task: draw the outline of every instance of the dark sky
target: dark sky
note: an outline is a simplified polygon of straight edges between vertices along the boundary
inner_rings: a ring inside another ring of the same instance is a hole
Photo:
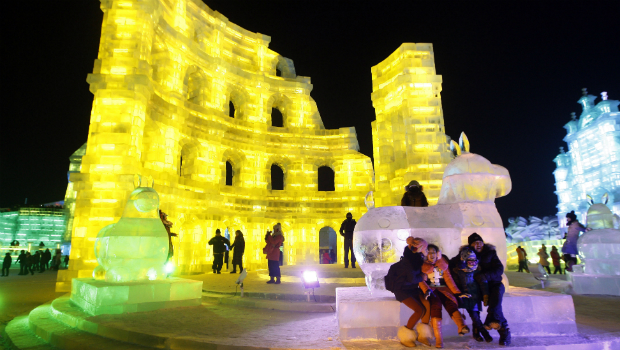
[[[376,118],[371,101],[371,67],[383,60],[404,42],[433,42],[437,73],[443,76],[442,100],[447,134],[455,139],[465,130],[471,144],[471,150],[509,169],[513,183],[512,193],[496,201],[501,217],[554,215],[557,199],[554,193],[553,162],[565,135],[564,124],[570,120],[570,112],[582,113],[578,101],[584,86],[595,96],[607,90],[611,99],[620,99],[620,1],[301,1],[259,1],[205,0],[206,4],[245,29],[271,36],[270,48],[294,60],[297,74],[311,77],[314,88],[311,94],[316,101],[326,129],[355,125],[362,153],[372,157],[371,122]],[[86,80],[98,51],[102,14],[98,0],[71,0],[41,1],[3,1],[1,15],[1,99],[0,208],[20,203],[38,204],[64,199],[68,157],[86,141],[92,100]]]

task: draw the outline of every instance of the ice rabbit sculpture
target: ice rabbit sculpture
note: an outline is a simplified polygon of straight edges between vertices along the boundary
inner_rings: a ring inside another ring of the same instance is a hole
[[[620,230],[614,228],[617,224],[618,219],[606,205],[609,199],[606,193],[602,198],[602,203],[598,203],[594,204],[592,198],[588,196],[590,206],[587,213],[587,225],[590,230],[578,238],[577,244],[580,256],[581,256],[585,266],[584,273],[594,275],[620,275]]]
[[[456,146],[458,155],[445,169],[438,204],[430,207],[404,207],[400,206],[372,208],[358,220],[354,235],[354,251],[358,262],[366,277],[366,284],[373,294],[385,290],[384,278],[391,264],[399,260],[406,245],[406,240],[409,236],[420,237],[439,246],[445,255],[452,257],[457,254],[460,246],[467,243],[467,237],[475,231],[482,236],[486,243],[495,245],[499,256],[505,267],[507,258],[506,249],[506,239],[502,221],[494,202],[495,198],[507,195],[511,189],[511,181],[508,171],[501,166],[492,164],[482,156],[467,152],[469,147],[466,143],[462,155],[459,146]]]
[[[141,181],[138,176],[135,182],[137,186],[130,195],[121,218],[117,223],[108,225],[101,229],[95,241],[95,254],[99,263],[93,272],[93,277],[98,280],[104,280],[108,282],[126,282],[164,279],[166,275],[164,271],[164,265],[167,259],[169,246],[168,234],[159,216],[159,195],[151,186],[140,187]],[[152,178],[147,180],[152,187]]]

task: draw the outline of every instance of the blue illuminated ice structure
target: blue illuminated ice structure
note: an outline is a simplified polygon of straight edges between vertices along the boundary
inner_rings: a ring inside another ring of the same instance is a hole
[[[140,187],[140,180],[138,176],[136,182],[137,187],[130,195],[121,218],[118,222],[104,227],[100,230],[95,243],[95,254],[100,265],[95,268],[93,275],[94,279],[110,282],[126,282],[164,279],[166,275],[163,268],[168,256],[169,240],[167,232],[159,216],[159,195],[151,186]],[[150,182],[152,187],[152,179],[144,182]]]
[[[558,210],[557,214],[561,229],[565,232],[565,215],[573,209],[582,223],[585,214],[588,209],[586,202],[586,193],[597,199],[607,192],[610,196],[607,205],[616,214],[620,214],[620,202],[614,202],[615,197],[620,198],[620,114],[618,108],[620,101],[607,99],[607,92],[601,92],[602,100],[595,105],[596,96],[588,95],[587,89],[583,89],[583,95],[578,101],[583,110],[579,118],[572,114],[572,120],[563,127],[568,131],[564,141],[569,145],[566,153],[561,147],[561,152],[554,160],[556,167],[554,174],[556,182],[556,193],[558,197]]]
[[[570,276],[574,292],[581,294],[600,294],[620,296],[620,230],[616,229],[618,218],[606,205],[608,198],[604,195],[601,202],[594,204],[592,198],[588,196],[588,201],[591,205],[587,213],[587,224],[589,230],[579,237],[578,242],[579,254],[583,262],[583,266],[577,265],[573,266],[573,273],[567,272]]]

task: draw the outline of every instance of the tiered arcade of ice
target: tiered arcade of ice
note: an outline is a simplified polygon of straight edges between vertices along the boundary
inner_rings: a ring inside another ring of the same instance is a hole
[[[606,205],[609,199],[607,195],[603,195],[601,203],[593,204],[592,197],[588,198],[591,204],[587,213],[587,226],[589,230],[582,234],[578,240],[578,247],[583,266],[577,265],[573,267],[574,273],[569,273],[574,292],[581,294],[600,294],[620,296],[620,230],[616,229],[618,219]]]
[[[460,142],[464,152],[454,159],[446,168],[443,175],[443,182],[437,205],[426,207],[403,207],[399,206],[372,208],[359,219],[355,229],[354,242],[354,250],[359,263],[366,276],[367,287],[374,293],[384,290],[384,278],[391,264],[399,260],[406,245],[406,237],[420,237],[441,247],[443,253],[450,257],[457,255],[460,246],[467,243],[467,237],[474,232],[480,234],[486,242],[496,246],[498,255],[506,266],[506,241],[502,221],[496,208],[494,199],[509,194],[512,185],[508,171],[501,166],[492,164],[482,156],[468,152],[469,146],[463,133]]]
[[[211,247],[207,243],[217,228],[243,231],[246,241],[245,268],[265,268],[262,246],[266,229],[280,222],[286,237],[284,256],[285,264],[318,263],[318,232],[326,227],[337,231],[347,211],[359,218],[365,211],[364,197],[373,187],[373,171],[370,158],[358,152],[359,147],[354,127],[326,130],[316,104],[310,95],[313,88],[309,77],[297,76],[293,61],[269,49],[270,37],[243,29],[199,0],[101,0],[104,15],[99,55],[87,80],[94,97],[88,141],[80,172],[70,174],[75,206],[71,230],[71,266],[58,272],[57,291],[69,291],[72,278],[90,276],[97,263],[93,247],[97,234],[103,227],[120,219],[125,204],[133,189],[134,174],[153,177],[163,210],[174,224],[173,231],[180,235],[173,240],[175,254],[173,262],[181,273],[210,271],[212,258]],[[335,191],[318,191],[318,169],[325,166],[333,170]],[[271,166],[278,166],[284,175],[284,189],[272,189]],[[282,113],[282,125],[275,124],[271,114],[275,108]],[[226,186],[227,162],[232,166],[232,186]],[[338,260],[342,261],[342,241],[338,240]]]
[[[556,193],[558,197],[558,218],[561,228],[565,228],[565,215],[573,209],[582,223],[587,209],[586,194],[599,199],[603,194],[608,193],[611,200],[607,204],[615,214],[620,214],[620,202],[616,202],[615,198],[620,199],[620,114],[618,108],[620,101],[608,99],[606,91],[601,93],[602,100],[595,105],[596,97],[588,94],[586,89],[583,89],[583,95],[578,101],[583,110],[578,120],[573,113],[572,118],[564,127],[568,132],[564,140],[568,145],[568,153],[561,149],[561,153],[554,159],[556,166],[554,173],[556,181]]]

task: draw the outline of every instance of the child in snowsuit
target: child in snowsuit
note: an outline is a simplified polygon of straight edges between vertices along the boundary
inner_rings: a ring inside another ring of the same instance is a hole
[[[10,253],[7,252],[4,258],[2,268],[2,277],[8,277],[9,275],[9,270],[12,262],[12,258],[10,254]]]
[[[481,301],[484,300],[484,305],[488,306],[489,293],[488,284],[481,273],[477,273],[478,267],[478,260],[474,251],[468,246],[463,246],[460,251],[458,260],[452,271],[452,276],[457,286],[463,294],[459,294],[459,306],[466,309],[472,320],[472,324],[473,328],[472,333],[474,339],[479,342],[485,341],[490,343],[493,339],[483,325],[480,318],[480,313],[482,309]]]

